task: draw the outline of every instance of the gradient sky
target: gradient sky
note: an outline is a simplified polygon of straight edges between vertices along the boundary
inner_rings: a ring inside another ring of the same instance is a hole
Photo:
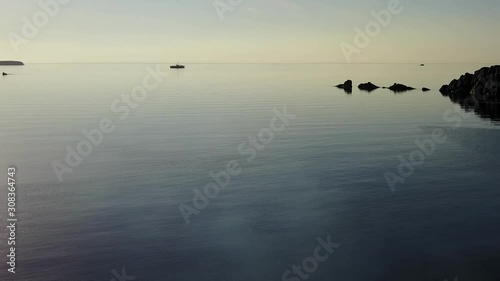
[[[212,62],[227,63],[305,63],[309,62],[330,63],[343,63],[347,62],[339,46],[342,41],[354,45],[355,27],[364,28],[367,23],[373,19],[370,12],[386,9],[390,0],[245,0],[232,11],[225,14],[224,20],[220,20],[211,0],[73,0],[61,7],[61,11],[26,44],[20,45],[18,54],[11,46],[8,35],[13,32],[22,36],[23,17],[32,18],[33,14],[41,10],[37,0],[0,0],[0,60],[14,59],[29,62],[169,62],[200,63]],[[394,16],[390,25],[384,28],[361,53],[352,57],[354,63],[422,63],[500,63],[500,43],[499,28],[500,0],[402,0],[403,12]]]

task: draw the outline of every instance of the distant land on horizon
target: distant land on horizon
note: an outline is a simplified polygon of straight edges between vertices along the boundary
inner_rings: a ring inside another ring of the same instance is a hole
[[[20,61],[0,61],[0,65],[24,65],[24,63]]]

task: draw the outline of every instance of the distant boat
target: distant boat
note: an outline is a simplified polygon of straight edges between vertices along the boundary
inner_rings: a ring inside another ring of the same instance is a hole
[[[420,66],[422,67],[426,65],[422,64]]]
[[[183,65],[178,64],[170,66],[171,69],[183,69],[186,67]]]

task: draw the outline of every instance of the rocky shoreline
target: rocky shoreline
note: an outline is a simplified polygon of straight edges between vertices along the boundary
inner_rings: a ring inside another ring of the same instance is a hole
[[[458,104],[466,110],[475,112],[478,116],[496,121],[500,121],[500,65],[496,65],[489,67],[484,67],[472,73],[466,73],[460,77],[451,81],[450,83],[441,87],[440,91],[443,96],[449,97],[451,101]],[[358,90],[371,92],[381,88],[390,90],[396,93],[400,93],[415,90],[415,88],[402,84],[396,83],[389,87],[381,87],[370,82],[358,84]],[[336,87],[344,90],[348,93],[352,93],[353,84],[353,80],[347,80],[345,83],[337,85]],[[426,86],[421,89],[424,93],[430,91]]]

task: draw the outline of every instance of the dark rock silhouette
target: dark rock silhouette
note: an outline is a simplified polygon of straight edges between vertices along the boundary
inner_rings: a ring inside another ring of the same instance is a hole
[[[443,96],[449,97],[451,101],[458,104],[467,111],[472,112],[484,119],[489,119],[495,121],[500,121],[500,66],[485,67],[478,70],[473,74],[469,73],[464,74],[460,78],[452,80],[448,85],[444,85],[439,89]]]
[[[440,90],[442,94],[448,95],[465,97],[470,95],[473,85],[474,75],[469,73],[462,75],[459,79],[455,79],[451,81],[449,85],[443,85]]]
[[[430,89],[425,87],[421,89],[423,90],[422,91],[426,92],[429,91],[430,91]]]
[[[24,63],[19,61],[0,61],[0,65],[5,65],[9,66],[16,65],[24,65]]]
[[[6,74],[8,73],[3,72],[2,75],[3,76],[9,75],[10,74]]]
[[[389,87],[381,87],[384,89],[389,89],[394,92],[398,93],[400,92],[404,92],[412,90],[415,90],[415,88],[411,87],[401,84],[396,83]],[[358,88],[363,91],[366,91],[371,92],[377,89],[382,88],[370,82],[366,82],[368,83],[363,83],[358,85]],[[342,84],[337,85],[336,87],[342,89],[344,89],[346,92],[351,93],[352,91],[353,82],[350,80],[348,80]],[[424,87],[421,91],[430,91],[430,89]]]
[[[396,83],[391,86],[387,88],[394,92],[404,92],[416,89],[411,87],[401,84]]]
[[[449,86],[447,85],[443,85],[440,89],[439,91],[445,96],[448,96],[448,92],[449,94],[448,90]]]
[[[473,74],[469,73],[462,75],[459,79],[455,79],[448,84],[441,87],[440,91],[444,96],[448,96],[453,99],[462,98],[473,97],[482,102],[498,102],[500,99],[500,65],[497,66],[485,67],[478,70]]]
[[[349,93],[352,92],[352,80],[348,80],[342,84],[337,85],[336,87],[342,89],[343,89],[347,92]]]
[[[362,90],[370,92],[375,90],[381,87],[378,86],[373,84],[374,83],[369,82],[367,83],[363,83],[358,86],[359,89]]]

